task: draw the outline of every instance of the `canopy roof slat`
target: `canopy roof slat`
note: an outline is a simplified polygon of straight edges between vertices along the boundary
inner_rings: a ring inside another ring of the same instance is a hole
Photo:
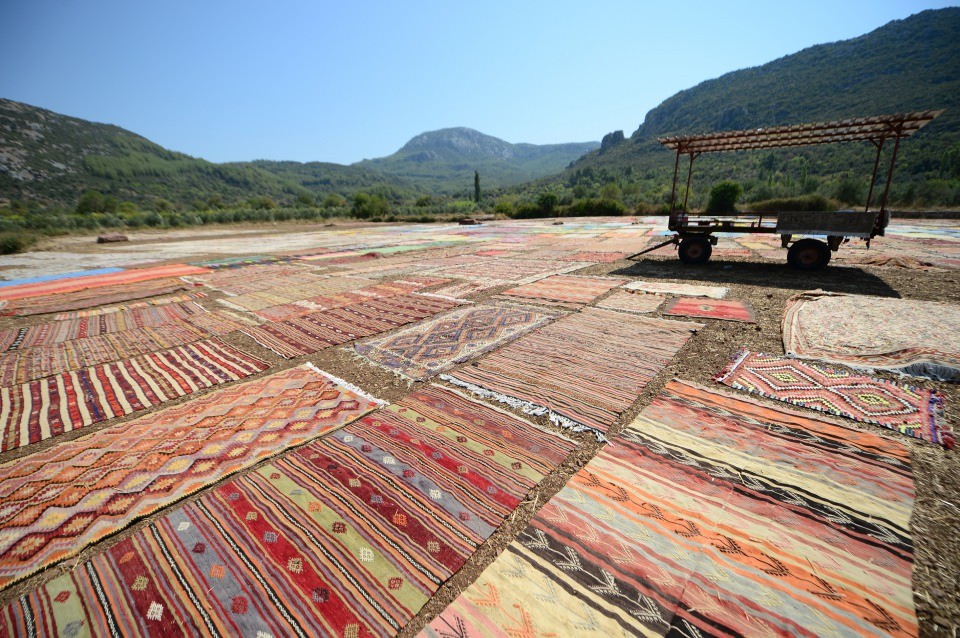
[[[886,139],[909,137],[942,113],[942,110],[930,110],[890,115],[858,118],[829,122],[783,126],[658,138],[659,142],[666,147],[681,153],[695,154],[741,150],[763,149],[842,142],[864,141],[881,142]]]

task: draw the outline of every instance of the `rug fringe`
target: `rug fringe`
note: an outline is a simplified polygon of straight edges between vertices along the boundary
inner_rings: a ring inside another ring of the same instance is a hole
[[[321,369],[311,362],[306,362],[304,365],[310,369],[326,377],[338,385],[381,406],[389,405],[389,402],[378,398],[361,389],[357,386],[343,379]]]
[[[743,361],[749,355],[751,351],[746,348],[741,348],[734,356],[731,362],[718,374],[714,376],[714,381],[721,383],[735,371]]]
[[[609,443],[608,439],[599,431],[553,411],[546,407],[538,404],[501,393],[461,380],[446,374],[441,374],[439,378],[456,386],[465,388],[477,396],[494,400],[520,410],[526,414],[537,416],[546,415],[553,424],[564,429],[568,429],[574,432],[592,432],[600,443]]]

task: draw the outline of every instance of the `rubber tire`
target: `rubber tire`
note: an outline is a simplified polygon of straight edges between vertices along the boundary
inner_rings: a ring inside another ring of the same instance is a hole
[[[690,236],[682,239],[679,245],[678,254],[680,261],[686,264],[702,264],[708,261],[712,253],[712,246],[707,236]]]
[[[788,251],[787,260],[789,265],[796,269],[807,271],[819,270],[825,267],[829,263],[831,256],[831,251],[828,245],[822,241],[810,238],[806,238],[798,241],[791,245]]]

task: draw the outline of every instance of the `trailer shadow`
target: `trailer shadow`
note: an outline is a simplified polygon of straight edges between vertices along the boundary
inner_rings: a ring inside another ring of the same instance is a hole
[[[684,264],[675,259],[648,259],[638,261],[627,267],[614,270],[609,274],[645,279],[688,280],[721,284],[735,284],[790,289],[801,291],[819,289],[827,291],[900,298],[900,294],[885,281],[873,274],[855,266],[830,266],[818,271],[799,271],[783,263],[755,261],[735,261],[713,260],[705,264],[695,265]]]

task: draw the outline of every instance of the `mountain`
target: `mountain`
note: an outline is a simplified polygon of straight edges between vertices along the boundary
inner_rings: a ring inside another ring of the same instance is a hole
[[[460,191],[472,192],[475,171],[479,172],[483,189],[492,189],[518,184],[556,173],[584,154],[599,147],[599,142],[592,142],[542,145],[510,143],[469,128],[459,127],[426,132],[414,137],[395,153],[387,157],[357,162],[354,166],[373,169],[384,174],[396,176],[431,192],[451,193]]]
[[[945,112],[919,133],[902,143],[894,186],[960,176],[960,14],[960,7],[925,11],[850,40],[814,46],[757,67],[735,71],[674,94],[649,112],[637,130],[627,139],[587,155],[575,162],[563,176],[571,185],[584,175],[633,176],[642,191],[665,181],[669,189],[675,155],[661,147],[656,137],[825,121],[945,108]],[[792,177],[797,178],[800,165],[808,176],[820,176],[822,184],[835,183],[843,172],[869,179],[874,157],[870,145],[847,144],[824,147],[713,155],[696,161],[695,174],[702,169],[709,179],[735,178],[749,181],[791,172],[790,159],[795,158]]]

